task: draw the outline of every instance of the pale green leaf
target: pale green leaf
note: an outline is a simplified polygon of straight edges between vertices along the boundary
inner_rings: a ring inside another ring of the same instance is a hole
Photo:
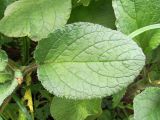
[[[153,24],[160,23],[160,16],[159,12],[160,6],[160,0],[121,0],[113,0],[113,5],[115,13],[117,20],[117,29],[126,34],[130,34],[132,32],[140,28]],[[146,52],[150,51],[151,49],[155,49],[160,43],[159,37],[160,31],[160,30],[151,30],[147,32],[146,32],[138,37],[137,36],[136,40],[141,46],[144,50]]]
[[[102,26],[108,27],[113,29],[117,28],[115,26],[115,17],[114,12],[112,6],[112,0],[101,0],[97,1],[93,0],[88,7],[80,6],[77,7],[72,10],[70,20],[69,18],[69,23],[78,22],[89,22],[104,25]]]
[[[71,0],[21,0],[17,1],[8,6],[5,12],[4,16],[0,22],[0,32],[10,37],[19,37],[28,36],[32,39],[35,40],[39,40],[42,38],[48,37],[47,36],[48,34],[58,28],[65,25],[70,15],[71,7]]]
[[[63,98],[54,97],[52,102],[51,104],[50,111],[53,118],[57,120],[84,120],[89,116],[101,113],[102,112],[101,107],[101,101],[100,99],[86,100],[70,100]]]
[[[5,99],[6,98],[11,94],[18,85],[17,79],[18,80],[20,78],[22,78],[22,73],[18,70],[17,69],[14,73],[14,75],[12,74],[13,77],[11,77],[11,74],[8,76],[13,79],[11,79],[6,81],[5,79],[5,83],[0,83],[0,106],[2,104]],[[1,79],[1,75],[0,73],[0,77]]]
[[[8,57],[5,51],[1,50],[0,51],[0,71],[6,70],[4,69],[6,68],[8,61]]]
[[[87,98],[104,97],[116,93],[126,87],[133,82],[134,78],[138,75],[145,63],[145,57],[142,51],[133,40],[129,38],[121,33],[104,27],[103,26],[89,23],[85,23],[76,23],[68,25],[58,30],[53,33],[46,39],[40,41],[35,52],[35,58],[38,64],[38,77],[41,82],[46,89],[52,93],[58,96],[64,96],[68,98],[76,98],[80,99]]]
[[[160,118],[160,88],[156,88],[152,87],[150,88],[148,88],[141,93],[135,97],[134,102],[134,119],[137,120],[159,120]]]

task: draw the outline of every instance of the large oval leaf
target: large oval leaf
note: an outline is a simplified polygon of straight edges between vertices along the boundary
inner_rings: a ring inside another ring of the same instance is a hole
[[[89,23],[75,23],[67,26],[61,29],[56,31],[49,36],[49,38],[40,41],[35,52],[35,59],[39,65],[38,70],[38,77],[46,89],[58,96],[64,96],[68,98],[76,98],[80,99],[87,98],[104,97],[102,96],[110,95],[117,92],[130,84],[139,73],[143,66],[145,62],[145,58],[143,53],[141,49],[137,45],[134,41],[129,38],[121,33],[101,26]]]
[[[150,87],[152,88],[148,88],[140,94],[135,97],[134,102],[134,119],[137,120],[159,120],[160,118],[160,88],[156,88]]]
[[[65,25],[69,17],[71,9],[71,0],[20,0],[13,3],[7,7],[4,18],[0,21],[0,32],[1,32],[7,36],[12,37],[19,37],[28,36],[32,39],[34,40],[38,40],[45,37],[51,32],[61,26]]]

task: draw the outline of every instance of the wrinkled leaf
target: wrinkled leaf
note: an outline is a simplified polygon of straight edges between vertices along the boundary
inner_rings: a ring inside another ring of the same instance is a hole
[[[54,97],[52,102],[51,105],[50,111],[53,118],[55,118],[57,120],[84,120],[89,116],[101,113],[102,109],[101,111],[101,101],[100,99],[90,100],[70,100],[62,98]]]
[[[135,120],[159,120],[160,118],[160,88],[156,88],[150,87],[152,88],[148,88],[141,93],[135,97],[134,102],[134,116]]]
[[[121,0],[113,0],[113,5],[117,20],[117,29],[126,34],[129,34],[134,31],[142,27],[147,26],[153,24],[160,23],[160,16],[159,12],[160,6],[160,0]],[[144,52],[150,51],[150,49],[155,49],[160,43],[160,30],[151,30],[148,32],[146,32],[138,37],[136,39],[144,50],[146,51]]]
[[[34,40],[38,40],[42,38],[47,37],[48,34],[58,28],[66,24],[67,21],[69,17],[71,9],[71,0],[21,0],[17,1],[8,6],[5,12],[4,16],[0,22],[0,32],[10,37],[19,37],[28,36],[32,39]]]
[[[103,26],[89,23],[77,23],[71,24],[63,28],[56,31],[49,36],[49,38],[40,41],[35,52],[35,59],[39,65],[38,70],[38,77],[44,87],[49,91],[54,94],[58,96],[64,96],[68,98],[80,99],[89,98],[94,98],[107,96],[115,93],[121,90],[129,85],[139,73],[145,63],[145,57],[141,49],[137,45],[134,41],[129,38],[121,33],[104,27]]]

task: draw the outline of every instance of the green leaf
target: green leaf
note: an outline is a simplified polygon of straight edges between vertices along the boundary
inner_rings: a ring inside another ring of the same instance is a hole
[[[138,29],[152,24],[160,23],[160,16],[159,12],[160,6],[159,7],[160,1],[160,0],[147,0],[149,1],[143,0],[113,0],[113,5],[117,20],[117,29],[126,34],[129,34]],[[160,44],[159,33],[160,35],[160,30],[153,30],[146,32],[138,37],[136,39],[141,46],[144,50],[146,52],[151,51],[149,50],[154,49]]]
[[[0,71],[6,70],[5,69],[8,63],[8,57],[5,51],[1,50],[0,51]]]
[[[2,71],[4,72],[0,72],[0,84],[3,83],[4,83],[13,79],[11,74],[9,73],[7,72],[9,71]]]
[[[0,0],[0,19],[4,16],[4,12],[7,6],[8,5],[17,0]]]
[[[112,5],[112,0],[101,0],[97,1],[93,0],[88,7],[81,6],[77,7],[72,10],[70,20],[69,18],[69,23],[78,22],[89,22],[104,25],[102,26],[108,27],[113,29],[117,28],[115,26],[115,17],[113,9],[111,5]]]
[[[85,23],[76,23],[68,25],[58,30],[53,33],[46,39],[40,41],[35,52],[35,58],[38,64],[38,77],[41,82],[46,89],[52,93],[58,96],[64,96],[68,98],[80,99],[89,98],[94,98],[107,96],[115,93],[121,90],[126,87],[133,82],[134,78],[138,75],[145,63],[145,57],[141,49],[137,45],[134,41],[129,38],[121,33],[104,27],[103,26],[89,23]]]
[[[11,78],[13,79],[8,80],[7,78],[7,83],[5,79],[5,83],[1,84],[3,83],[0,83],[0,106],[2,104],[5,99],[6,98],[11,94],[18,85],[17,79],[21,78],[22,80],[22,74],[19,70],[15,70],[14,75],[12,74],[13,77],[11,77],[11,73],[10,75],[10,79]]]
[[[113,105],[113,108],[117,107],[124,95],[125,95],[126,89],[124,89],[120,91],[112,96],[113,98],[112,102],[113,101],[112,107]]]
[[[0,22],[0,32],[10,37],[19,37],[28,36],[33,40],[39,40],[42,38],[48,37],[47,36],[48,34],[58,28],[65,25],[69,17],[71,9],[71,0],[21,0],[17,1],[8,6],[5,12],[5,14],[3,18]]]
[[[53,118],[55,118],[57,120],[84,120],[89,116],[101,113],[102,112],[101,107],[101,101],[100,99],[86,100],[70,100],[63,98],[54,97],[52,102],[51,105],[50,111]]]
[[[103,112],[100,116],[99,116],[97,120],[113,120],[113,118],[110,111],[106,110],[104,111]]]
[[[160,88],[156,88],[153,87],[145,89],[142,93],[141,93],[135,97],[134,102],[134,116],[135,120],[159,120],[160,118]]]

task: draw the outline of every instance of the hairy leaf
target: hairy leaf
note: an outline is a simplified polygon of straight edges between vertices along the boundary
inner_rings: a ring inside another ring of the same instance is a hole
[[[113,0],[113,5],[117,20],[117,29],[126,34],[129,34],[139,28],[153,24],[160,23],[160,18],[159,20],[160,14],[159,15],[160,4],[160,0],[147,0],[149,1],[143,0]],[[145,33],[141,35],[136,39],[140,44],[142,47],[146,52],[157,47],[160,43],[159,34],[160,36],[160,30],[152,30],[150,31]]]
[[[89,116],[101,113],[102,112],[101,107],[101,101],[100,99],[86,100],[70,100],[62,98],[54,97],[52,103],[51,102],[51,107],[50,109],[52,117],[56,119],[57,120],[84,120]]]
[[[160,118],[160,88],[156,88],[150,87],[152,88],[148,88],[141,93],[135,97],[134,102],[134,119],[137,120],[159,120]]]
[[[145,57],[141,49],[137,45],[136,43],[126,36],[119,32],[103,27],[104,26],[88,23],[74,23],[76,24],[71,24],[61,29],[56,31],[49,36],[49,38],[40,41],[35,52],[35,59],[39,65],[38,70],[38,77],[41,82],[46,89],[58,96],[64,96],[68,98],[80,98],[78,99],[101,97],[113,94],[126,87],[130,84],[139,73],[143,66],[144,65]]]
[[[19,37],[28,36],[32,39],[34,40],[38,40],[42,38],[47,37],[48,34],[58,28],[66,24],[67,21],[69,17],[71,9],[71,0],[21,0],[17,1],[8,6],[6,10],[3,18],[0,22],[0,32],[10,37]]]

